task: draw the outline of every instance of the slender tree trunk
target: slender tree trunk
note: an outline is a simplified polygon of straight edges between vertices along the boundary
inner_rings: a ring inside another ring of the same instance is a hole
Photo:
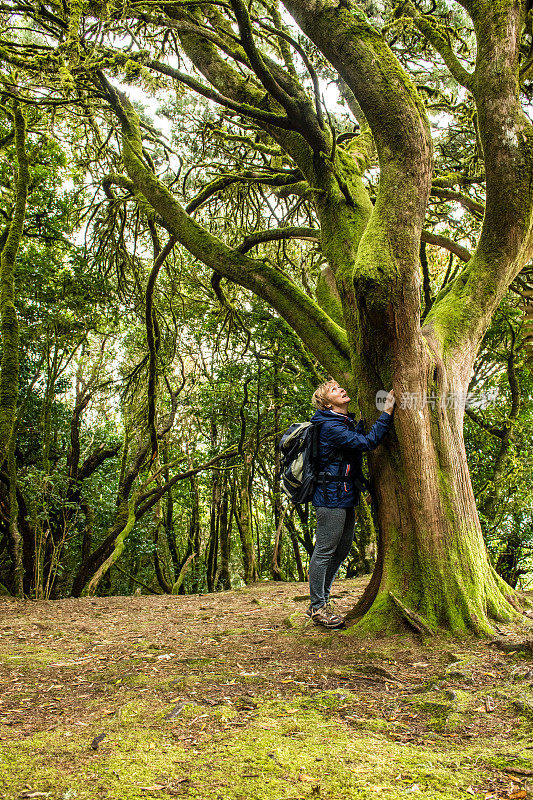
[[[511,407],[501,429],[496,432],[501,441],[494,461],[491,480],[488,489],[478,500],[479,511],[486,520],[490,520],[497,516],[497,509],[501,502],[502,488],[506,483],[505,472],[509,459],[509,455],[513,441],[514,427],[520,411],[521,403],[521,393],[519,381],[516,369],[516,357],[514,332],[512,332],[511,350],[508,356],[506,368],[511,397]],[[489,530],[498,523],[494,523],[488,526]]]
[[[191,593],[198,593],[201,589],[201,565],[199,557],[201,544],[200,513],[200,499],[198,481],[197,477],[194,475],[190,477],[190,481],[192,500],[192,506],[188,537],[187,558],[192,554],[196,554],[198,558],[192,562],[191,569],[192,574],[191,579]]]
[[[231,589],[230,557],[231,543],[231,525],[233,514],[233,503],[230,504],[229,491],[225,480],[224,485],[222,489],[219,522],[220,562],[219,568],[216,574],[215,585],[215,589],[219,586],[225,590]]]
[[[171,558],[174,576],[175,581],[180,569],[180,561],[176,545],[176,538],[174,526],[174,502],[172,488],[167,492],[163,502],[163,524],[167,543]],[[167,442],[163,442],[161,449],[163,460],[166,465],[169,461],[168,446]],[[170,478],[170,474],[167,467],[163,469],[163,476],[166,483],[168,483]]]
[[[285,509],[281,514],[276,530],[272,558],[272,563],[271,561],[273,576],[274,580],[280,581],[284,580],[281,568],[281,536],[284,519],[287,509]]]
[[[15,183],[15,206],[0,256],[0,321],[2,336],[2,357],[0,367],[0,466],[7,457],[15,423],[19,383],[19,329],[15,303],[15,269],[17,254],[23,234],[28,188],[30,178],[28,160],[25,148],[26,132],[26,123],[19,103],[15,100],[13,104],[13,118],[17,164],[17,173]]]
[[[17,485],[17,503],[19,512],[18,527],[22,537],[22,554],[24,575],[23,584],[23,591],[25,595],[30,596],[34,587],[33,585],[35,550],[35,532],[30,522],[28,509],[25,498]]]
[[[94,512],[91,506],[86,501],[82,501],[81,508],[85,516],[85,527],[84,525],[81,553],[81,559],[83,563],[89,556],[91,551],[94,528]]]
[[[311,531],[311,526],[309,506],[295,506],[296,512],[300,520],[302,527],[302,543],[309,557],[311,557],[314,549],[313,538]]]
[[[15,457],[16,425],[16,421],[8,450],[8,456],[7,460],[9,483],[9,532],[11,541],[13,556],[13,594],[18,597],[23,597],[24,588],[23,542],[18,526],[19,510],[17,494],[17,474]]]
[[[182,585],[185,577],[187,573],[197,554],[192,552],[185,561],[172,587],[172,591],[171,593],[176,595],[181,593]]]
[[[51,425],[51,413],[57,378],[58,376],[58,347],[57,336],[55,336],[52,359],[51,364],[48,355],[48,362],[47,379],[41,414],[42,444],[42,469],[45,474],[50,473],[50,450],[52,434]]]
[[[273,496],[274,515],[276,535],[276,539],[272,559],[272,570],[274,580],[283,580],[280,560],[281,554],[281,542],[282,536],[284,511],[282,505],[280,485],[281,473],[281,456],[277,441],[274,441],[273,455],[274,457],[274,472],[272,492]],[[279,396],[278,379],[277,358],[274,361],[274,382],[273,387],[274,409],[274,428],[276,431],[280,429],[280,415]]]
[[[221,499],[221,478],[218,472],[214,471],[212,475],[212,486],[210,516],[210,530],[207,554],[206,572],[207,588],[209,592],[214,591],[217,571],[218,551]]]
[[[303,565],[300,551],[298,538],[292,515],[286,517],[285,524],[289,532],[297,569],[299,581],[304,582],[307,580],[307,575]]]
[[[252,454],[246,454],[244,466],[239,480],[238,515],[236,518],[241,540],[243,561],[244,580],[247,585],[258,580],[258,572],[255,554],[252,523],[250,486],[252,463]]]
[[[165,593],[171,593],[172,589],[172,584],[169,583],[165,576],[158,548],[160,531],[163,523],[162,519],[159,519],[156,523],[154,527],[154,567],[157,580],[160,586]]]
[[[511,587],[516,588],[521,575],[527,574],[528,570],[523,568],[526,561],[524,557],[524,535],[520,528],[520,522],[515,519],[513,527],[505,542],[503,550],[499,554],[496,564],[496,571]]]

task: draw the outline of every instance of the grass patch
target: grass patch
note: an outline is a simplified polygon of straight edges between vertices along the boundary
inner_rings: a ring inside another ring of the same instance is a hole
[[[382,719],[366,720],[355,729],[342,721],[324,714],[342,699],[334,693],[324,692],[310,698],[304,696],[288,701],[264,700],[245,723],[233,724],[237,716],[235,710],[224,706],[206,709],[191,703],[184,706],[176,725],[163,723],[159,711],[157,724],[145,727],[141,720],[148,712],[147,706],[128,704],[122,708],[119,718],[101,720],[81,729],[75,726],[37,734],[26,739],[4,744],[0,768],[0,785],[7,800],[16,800],[27,786],[34,792],[47,792],[50,800],[62,800],[68,792],[73,800],[136,800],[153,796],[165,798],[181,794],[191,799],[222,798],[226,800],[278,800],[311,797],[345,800],[380,796],[384,800],[397,800],[412,791],[420,799],[458,800],[465,797],[466,790],[481,791],[492,768],[529,767],[532,760],[516,758],[511,752],[496,755],[478,744],[456,747],[444,738],[433,742],[430,751],[427,746],[409,744],[401,746],[387,735],[396,726]],[[103,730],[107,733],[96,751],[90,748],[92,737]],[[219,724],[217,730],[202,729],[201,719]]]

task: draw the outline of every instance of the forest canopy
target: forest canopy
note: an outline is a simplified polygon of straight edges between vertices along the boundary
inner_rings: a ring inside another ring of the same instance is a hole
[[[517,589],[531,584],[533,536],[532,449],[532,114],[533,16],[526,2],[481,0],[272,2],[19,2],[0,3],[1,297],[2,360],[0,374],[0,580],[6,592],[36,598],[99,593],[212,591],[264,578],[304,580],[313,545],[313,512],[290,505],[280,492],[279,436],[291,421],[309,418],[311,392],[328,374],[347,386],[367,429],[377,419],[376,391],[393,387],[397,395],[394,435],[368,459],[377,502],[362,497],[347,575],[374,574],[353,618],[361,629],[378,630],[397,624],[391,594],[419,613],[429,627],[487,633],[493,620],[513,618],[521,610]]]

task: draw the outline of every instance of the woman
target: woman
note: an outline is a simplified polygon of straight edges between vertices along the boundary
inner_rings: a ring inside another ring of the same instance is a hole
[[[349,395],[334,379],[320,385],[313,394],[312,402],[317,410],[311,421],[320,424],[319,441],[319,481],[312,500],[316,510],[317,524],[315,545],[309,568],[309,578],[311,603],[307,613],[315,624],[330,628],[343,627],[344,621],[328,603],[332,583],[343,561],[349,553],[353,539],[355,519],[355,506],[359,500],[360,488],[363,477],[362,470],[362,451],[375,450],[391,426],[395,400],[393,391],[388,392],[383,412],[367,434],[363,433],[362,420],[355,424],[353,414],[348,413]]]

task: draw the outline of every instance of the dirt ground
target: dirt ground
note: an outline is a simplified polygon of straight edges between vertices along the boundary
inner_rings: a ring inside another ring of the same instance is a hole
[[[71,599],[52,602],[27,602],[0,598],[0,791],[6,799],[86,800],[177,797],[283,800],[381,797],[390,800],[412,794],[417,798],[533,798],[533,652],[503,652],[484,640],[426,639],[409,632],[381,639],[361,639],[348,632],[325,631],[306,622],[307,588],[306,584],[262,582],[241,590],[200,596],[147,596]],[[338,608],[347,612],[364,588],[364,579],[335,583]],[[533,636],[510,627],[501,632],[511,641]]]

